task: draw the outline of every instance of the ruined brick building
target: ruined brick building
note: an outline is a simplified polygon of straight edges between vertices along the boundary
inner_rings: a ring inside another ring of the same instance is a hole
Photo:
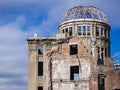
[[[27,39],[28,43],[28,90],[120,90],[120,74],[118,71],[114,70],[113,60],[110,56],[110,25],[109,25],[107,17],[103,11],[95,7],[91,6],[79,6],[71,9],[66,12],[63,16],[61,20],[61,22],[59,26],[59,31],[56,37],[38,37],[37,34],[34,34],[34,37],[30,37]]]

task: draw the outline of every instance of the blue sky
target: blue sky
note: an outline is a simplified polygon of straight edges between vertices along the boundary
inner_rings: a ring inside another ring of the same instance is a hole
[[[0,90],[27,90],[27,40],[26,42],[27,37],[32,36],[33,36],[34,33],[38,33],[39,36],[55,36],[58,31],[58,27],[60,23],[60,19],[65,12],[69,9],[75,6],[86,5],[90,5],[95,6],[103,10],[107,15],[109,19],[109,23],[111,27],[111,55],[112,57],[115,53],[120,52],[120,24],[120,11],[119,13],[120,5],[120,0],[70,0],[0,0]]]

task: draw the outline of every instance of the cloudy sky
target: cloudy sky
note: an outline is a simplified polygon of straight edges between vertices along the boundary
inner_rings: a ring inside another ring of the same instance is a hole
[[[26,42],[27,37],[32,36],[33,36],[34,33],[38,33],[39,36],[55,36],[55,35],[58,31],[59,22],[62,15],[69,9],[75,6],[86,5],[90,5],[95,6],[103,10],[107,15],[109,19],[109,23],[111,26],[111,56],[118,52],[120,52],[120,25],[120,11],[119,13],[120,5],[120,0],[0,0],[0,90],[27,90],[27,40]]]

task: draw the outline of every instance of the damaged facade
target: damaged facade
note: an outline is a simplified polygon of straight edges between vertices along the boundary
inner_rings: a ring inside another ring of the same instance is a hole
[[[61,22],[59,27],[59,31],[56,37],[38,37],[35,33],[34,37],[30,37],[27,39],[28,43],[28,90],[120,90],[120,73],[114,69],[113,60],[110,56],[110,27],[108,23],[108,20],[106,16],[103,12],[103,11],[95,7],[91,6],[79,6],[71,9],[67,11],[63,17],[62,16]]]

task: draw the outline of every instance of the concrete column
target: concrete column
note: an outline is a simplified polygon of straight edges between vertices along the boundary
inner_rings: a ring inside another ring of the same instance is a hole
[[[28,41],[28,90],[37,90],[36,83],[37,69],[37,64],[38,56],[37,58],[38,53],[37,46],[37,41]]]
[[[44,71],[43,75],[44,74],[43,78],[44,82],[43,80],[43,84],[44,88],[43,86],[44,90],[51,90],[51,75],[50,74],[51,72],[50,63],[51,65],[50,60],[51,49],[50,46],[51,46],[50,43],[51,42],[45,42],[44,45],[45,48],[44,51],[45,49],[44,54],[44,68],[43,66],[44,70]]]

